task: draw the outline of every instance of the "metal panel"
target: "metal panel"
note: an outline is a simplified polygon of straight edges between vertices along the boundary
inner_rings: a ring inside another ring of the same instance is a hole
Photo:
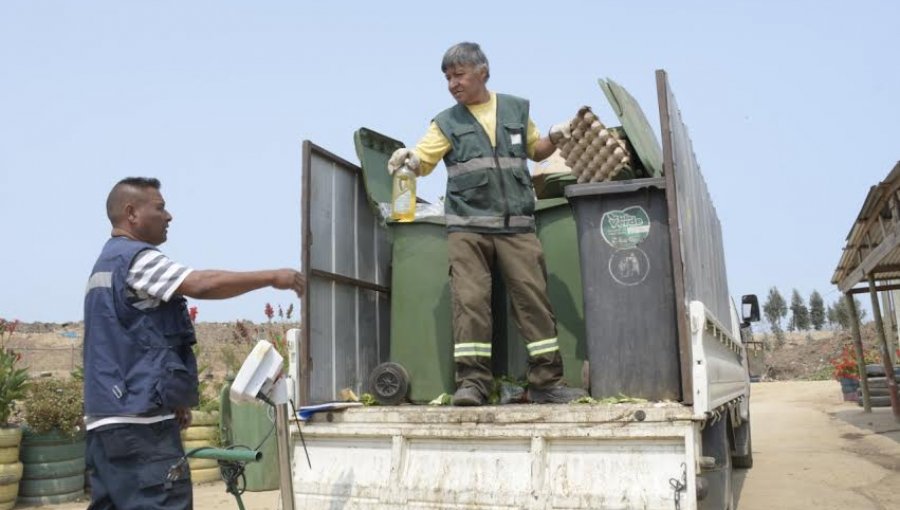
[[[364,392],[367,376],[376,365],[388,359],[389,339],[390,242],[386,229],[368,206],[365,189],[360,176],[360,168],[304,140],[303,184],[303,266],[308,278],[303,319],[305,340],[308,350],[305,366],[301,369],[301,401],[308,403],[336,400],[341,389],[349,388],[358,393]]]
[[[662,120],[667,121],[668,140],[670,146],[672,166],[670,172],[674,179],[684,278],[684,302],[700,301],[721,324],[731,325],[730,301],[727,282],[721,226],[714,206],[694,153],[689,135],[664,72],[658,70],[658,83],[661,95],[665,93],[667,114]]]

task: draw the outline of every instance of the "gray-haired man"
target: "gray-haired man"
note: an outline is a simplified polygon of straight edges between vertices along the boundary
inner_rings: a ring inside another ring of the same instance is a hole
[[[526,159],[543,160],[552,154],[558,141],[569,136],[569,123],[553,126],[548,137],[542,137],[530,118],[528,101],[514,96],[492,93],[486,86],[490,73],[487,59],[477,43],[464,42],[452,46],[444,55],[441,66],[456,105],[438,114],[414,149],[398,149],[389,160],[388,170],[392,173],[405,164],[420,176],[428,175],[442,158],[449,172],[445,205],[450,265],[457,390],[453,397],[453,405],[470,406],[484,404],[492,386],[490,359],[492,350],[491,275],[495,264],[502,270],[509,293],[515,319],[529,351],[528,369],[529,399],[537,403],[566,402],[587,395],[583,390],[565,386],[562,380],[563,368],[557,338],[555,319],[547,294],[546,271],[542,248],[535,234],[534,210],[535,199]]]

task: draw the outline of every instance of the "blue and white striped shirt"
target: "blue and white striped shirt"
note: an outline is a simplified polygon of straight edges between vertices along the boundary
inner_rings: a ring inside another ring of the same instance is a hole
[[[177,289],[193,269],[175,262],[157,250],[147,250],[140,253],[133,262],[129,270],[126,280],[129,287],[128,296],[129,303],[136,308],[143,310],[156,308],[164,301],[168,302]]]

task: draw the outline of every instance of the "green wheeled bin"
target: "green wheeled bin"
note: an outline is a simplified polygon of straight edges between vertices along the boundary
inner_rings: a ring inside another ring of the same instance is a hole
[[[547,271],[548,296],[556,316],[558,341],[564,366],[564,378],[570,386],[587,388],[587,355],[585,339],[585,324],[580,259],[578,248],[576,223],[572,208],[565,198],[550,198],[537,201],[535,214],[537,234],[543,249]],[[524,380],[527,368],[527,352],[524,341],[518,332],[510,309],[509,313],[507,350],[505,354],[507,362],[507,374],[518,380]]]
[[[262,453],[261,461],[248,463],[245,467],[246,491],[265,491],[278,489],[280,485],[280,472],[278,462],[276,435],[274,431],[274,408],[266,404],[253,402],[233,402],[230,397],[230,386],[235,378],[230,373],[226,378],[226,383],[220,395],[221,436],[224,448],[245,448],[249,450],[256,449]]]

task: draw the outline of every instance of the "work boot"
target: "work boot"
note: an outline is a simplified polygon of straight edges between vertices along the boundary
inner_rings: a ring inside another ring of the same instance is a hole
[[[477,389],[470,387],[460,387],[454,394],[452,398],[452,406],[482,406],[485,402],[485,398]]]
[[[574,388],[562,385],[556,385],[540,388],[529,388],[528,395],[529,400],[533,403],[543,404],[548,403],[568,403],[574,400],[588,396],[587,392],[580,388]]]

